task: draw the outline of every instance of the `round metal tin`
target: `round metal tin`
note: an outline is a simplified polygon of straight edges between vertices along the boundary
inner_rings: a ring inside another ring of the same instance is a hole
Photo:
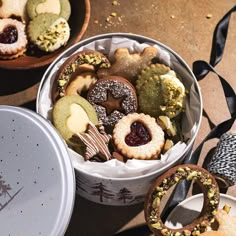
[[[74,172],[65,143],[58,134],[51,124],[39,115],[32,111],[22,108],[10,106],[0,106],[0,206],[0,235],[13,236],[25,235],[36,236],[59,236],[64,235],[70,220],[73,211],[75,192],[75,181]]]

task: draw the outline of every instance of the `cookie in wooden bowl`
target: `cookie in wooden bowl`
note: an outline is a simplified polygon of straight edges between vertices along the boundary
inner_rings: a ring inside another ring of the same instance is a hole
[[[25,54],[15,59],[8,60],[0,59],[0,68],[8,69],[12,69],[23,70],[32,69],[47,66],[53,61],[64,51],[76,43],[80,41],[86,30],[89,22],[90,16],[90,0],[70,0],[71,11],[70,16],[67,22],[68,22],[70,29],[70,36],[68,41],[65,46],[61,46],[61,47],[52,52],[46,52],[41,50],[34,46],[30,43],[28,43]],[[29,21],[24,24],[28,24],[30,20]]]

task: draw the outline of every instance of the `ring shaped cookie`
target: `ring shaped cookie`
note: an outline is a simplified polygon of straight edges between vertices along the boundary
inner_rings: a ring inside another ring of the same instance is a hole
[[[72,55],[71,57],[67,58],[58,71],[56,75],[56,78],[52,87],[52,98],[53,102],[66,95],[66,89],[71,80],[77,75],[78,75],[79,71],[81,65],[88,65],[93,66],[95,71],[99,68],[106,68],[110,66],[110,63],[106,56],[101,53],[97,51],[91,50],[85,49],[87,50],[80,51]]]
[[[87,99],[94,107],[98,115],[98,118],[103,122],[104,126],[114,126],[121,118],[127,114],[137,111],[137,99],[135,90],[131,83],[125,79],[121,77],[117,76],[109,76],[104,78],[100,79],[93,85],[91,87],[88,92]]]
[[[198,166],[190,164],[186,164],[184,165],[180,165],[170,169],[164,174],[158,178],[153,184],[150,189],[145,200],[145,218],[148,225],[152,232],[156,235],[188,236],[193,235],[198,235],[206,231],[206,227],[210,225],[214,221],[214,217],[217,212],[217,210],[219,203],[219,196],[220,198],[219,189],[217,183],[213,176],[206,170]],[[173,186],[184,179],[198,183],[202,190],[204,197],[204,201],[202,209],[200,215],[190,224],[178,229],[172,229],[165,226],[160,217],[161,214],[160,209],[160,205],[162,198],[172,186]]]
[[[152,159],[157,157],[161,151],[164,144],[164,133],[161,128],[156,122],[155,118],[145,114],[141,113],[142,114],[135,113],[131,113],[122,118],[115,126],[113,132],[113,137],[114,143],[116,147],[120,153],[128,158],[143,159]],[[126,136],[130,134],[131,130],[131,125],[136,122],[138,122],[144,125],[148,132],[150,136],[150,141],[143,145],[135,146],[129,146],[125,141]]]

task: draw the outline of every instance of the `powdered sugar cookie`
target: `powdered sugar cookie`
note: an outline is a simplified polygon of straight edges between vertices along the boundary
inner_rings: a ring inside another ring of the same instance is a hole
[[[28,26],[28,33],[30,41],[43,51],[50,52],[52,52],[56,50],[67,43],[69,39],[70,35],[70,28],[67,22],[64,18],[60,17],[57,15],[49,13],[44,13],[37,16],[32,20],[30,22]]]
[[[17,20],[8,18],[10,19],[0,19],[0,58],[5,59],[12,59],[17,57],[21,55],[25,52],[27,43],[27,38],[25,32],[25,25],[21,22]]]
[[[135,113],[131,113],[119,120],[115,127],[113,131],[113,138],[114,144],[119,152],[123,155],[128,158],[143,159],[147,160],[157,158],[161,151],[164,144],[164,133],[161,128],[156,122],[155,118],[148,115]]]
[[[0,11],[0,18],[5,18],[16,17],[20,19],[24,22],[27,21],[27,17],[26,8],[27,0],[1,0]]]

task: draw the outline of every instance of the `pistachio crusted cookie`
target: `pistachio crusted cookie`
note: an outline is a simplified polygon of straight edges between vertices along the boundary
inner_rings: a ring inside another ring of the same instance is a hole
[[[148,115],[135,113],[131,113],[119,120],[115,127],[113,131],[113,140],[117,150],[123,155],[127,158],[141,159],[144,160],[157,159],[161,151],[164,144],[164,133],[161,128],[156,122],[154,118]]]
[[[68,20],[70,16],[71,12],[71,6],[69,1],[67,0],[28,0],[26,7],[29,18],[32,19],[40,14],[45,13],[52,13],[62,17],[66,20]]]
[[[99,68],[108,68],[110,65],[110,63],[106,56],[101,53],[97,51],[91,50],[84,50],[76,53],[67,59],[62,65],[58,71],[52,87],[52,98],[53,102],[54,102],[61,97],[65,96],[66,92],[66,89],[71,80],[76,76],[81,73],[81,67],[83,67],[82,71],[91,71],[95,72]]]
[[[47,52],[51,52],[66,44],[69,39],[70,35],[70,28],[67,22],[64,18],[60,17],[57,15],[49,13],[44,13],[37,16],[32,20],[30,22],[28,26],[28,34],[30,41],[43,51]]]
[[[142,70],[138,76],[138,78],[136,82],[136,89],[139,90],[142,86],[145,81],[151,77],[152,77],[156,75],[162,75],[168,73],[170,70],[171,69],[167,66],[163,64],[158,64],[159,63],[155,64],[151,64],[151,65],[146,67]]]
[[[181,165],[172,168],[159,177],[157,179],[150,188],[145,201],[145,218],[148,225],[152,232],[156,235],[161,235],[165,236],[169,235],[178,236],[183,236],[198,235],[206,231],[207,227],[211,225],[214,221],[217,213],[220,197],[219,188],[215,179],[208,171],[198,166],[189,164]],[[189,224],[177,229],[173,229],[168,227],[162,222],[161,215],[161,201],[171,187],[183,180],[193,181],[199,184],[203,192],[204,197],[204,201],[202,209],[199,216],[195,219]]]
[[[139,108],[140,111],[155,117],[162,115],[166,115],[170,118],[173,118],[177,116],[183,111],[185,104],[185,88],[181,81],[177,78],[175,72],[165,65],[156,64],[148,67],[139,75],[136,85],[137,92],[138,96]]]

